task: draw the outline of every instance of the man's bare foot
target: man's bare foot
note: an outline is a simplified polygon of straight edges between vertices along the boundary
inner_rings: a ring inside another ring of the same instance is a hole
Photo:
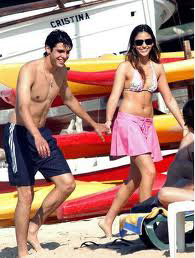
[[[38,240],[37,233],[38,235],[38,231],[36,225],[33,224],[35,223],[30,222],[28,233],[27,241],[33,248],[36,252],[42,251],[43,249],[40,244]]]
[[[101,222],[100,220],[98,224],[99,226],[103,231],[104,232],[106,237],[108,238],[112,238],[112,228],[107,225],[106,224],[104,220],[101,220]]]

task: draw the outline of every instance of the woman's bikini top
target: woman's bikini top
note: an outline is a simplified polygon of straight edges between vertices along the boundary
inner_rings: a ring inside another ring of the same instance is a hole
[[[151,62],[150,63],[152,71],[152,76],[151,85],[148,89],[144,89],[144,84],[140,74],[138,71],[139,70],[134,69],[132,81],[131,80],[130,86],[129,88],[125,88],[124,91],[129,91],[138,92],[147,91],[151,93],[155,92],[157,88],[157,79],[155,71],[153,66]]]

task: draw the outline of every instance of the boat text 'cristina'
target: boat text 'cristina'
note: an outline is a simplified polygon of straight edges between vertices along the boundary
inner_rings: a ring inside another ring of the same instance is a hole
[[[62,26],[72,23],[78,22],[88,19],[90,19],[90,17],[88,13],[80,13],[82,14],[78,14],[73,16],[61,18],[50,22],[50,24],[52,28],[56,28]]]

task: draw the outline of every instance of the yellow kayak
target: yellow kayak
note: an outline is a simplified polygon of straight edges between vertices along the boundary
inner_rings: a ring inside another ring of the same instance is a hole
[[[183,134],[181,126],[179,125],[177,121],[172,114],[167,114],[163,115],[155,115],[153,119],[154,119],[154,124],[158,137],[159,141],[161,145],[167,143],[169,143],[180,142],[182,138],[182,134]]]

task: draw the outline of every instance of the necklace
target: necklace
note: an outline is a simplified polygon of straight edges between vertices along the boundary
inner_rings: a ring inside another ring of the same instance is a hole
[[[53,86],[54,80],[54,76],[50,81],[48,78],[45,71],[46,71],[45,66],[45,62],[44,65],[44,72],[45,78],[48,83],[50,88],[54,87]]]

